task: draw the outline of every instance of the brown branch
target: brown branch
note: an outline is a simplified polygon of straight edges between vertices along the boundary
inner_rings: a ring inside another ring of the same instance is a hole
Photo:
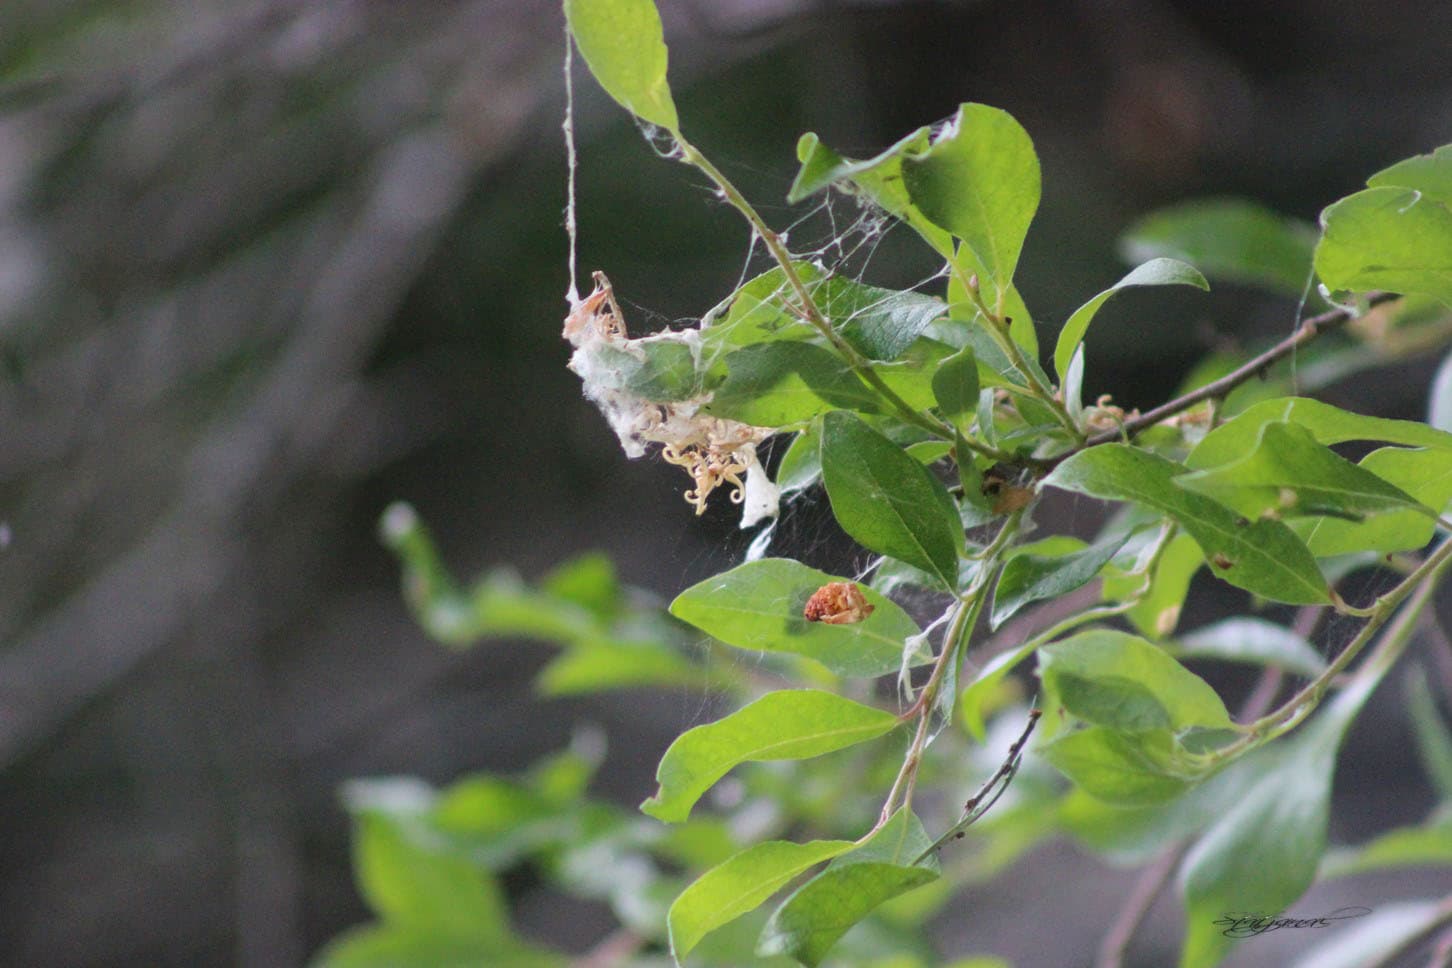
[[[1095,968],[1121,968],[1129,944],[1189,846],[1189,841],[1181,841],[1172,845],[1151,864],[1143,869],[1128,898],[1108,931],[1103,937],[1096,956]]]
[[[1294,333],[1225,376],[1140,415],[1127,419],[1121,426],[1094,436],[1083,444],[1041,462],[1046,471],[1083,449],[1125,439],[1180,413],[1201,402],[1224,397],[1237,387],[1255,377],[1262,376],[1269,367],[1330,330],[1340,327],[1354,317],[1351,311],[1339,308],[1304,320]],[[1397,293],[1371,292],[1366,297],[1368,307],[1374,307],[1401,298]]]

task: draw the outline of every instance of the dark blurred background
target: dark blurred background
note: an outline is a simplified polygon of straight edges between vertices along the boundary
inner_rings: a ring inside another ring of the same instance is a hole
[[[693,519],[674,468],[626,459],[565,368],[561,16],[551,0],[4,0],[0,15],[0,715],[0,963],[31,966],[295,965],[365,913],[352,890],[338,786],[347,777],[408,772],[441,783],[470,770],[512,770],[565,743],[575,722],[600,722],[612,739],[604,792],[638,802],[662,747],[702,709],[702,696],[630,696],[536,703],[528,686],[548,647],[506,642],[457,656],[428,641],[408,618],[374,523],[390,499],[413,501],[461,575],[509,562],[530,576],[584,548],[608,550],[627,581],[668,595],[741,554],[732,508]],[[1195,195],[1245,195],[1307,219],[1383,164],[1452,140],[1452,4],[1318,0],[1198,3],[1191,0],[663,0],[674,85],[687,132],[782,226],[797,134],[810,129],[847,153],[870,152],[974,99],[1007,108],[1031,131],[1044,164],[1044,203],[1027,245],[1021,283],[1046,341],[1076,303],[1119,277],[1114,238],[1139,213]],[[729,292],[744,268],[746,233],[688,169],[655,158],[622,111],[579,74],[581,270],[606,269],[637,331],[701,313]],[[1225,285],[1209,296],[1129,294],[1103,314],[1089,388],[1129,405],[1152,405],[1216,341],[1270,338],[1290,330],[1293,303]],[[1084,863],[1064,847],[1034,854],[1001,892],[975,900],[990,927],[951,924],[944,937],[1046,966],[1069,939],[1097,936],[1117,904],[1121,875],[1074,881]],[[1374,819],[1332,835],[1364,836],[1387,801],[1402,822],[1427,805],[1395,715],[1387,739],[1360,730],[1337,794]],[[1388,415],[1420,417],[1431,359],[1358,384],[1359,405]],[[894,235],[867,268],[874,282],[903,284],[923,275],[921,257]],[[1046,892],[1059,948],[1011,912],[1032,891]],[[574,912],[565,942],[581,950],[608,928],[601,912]],[[560,937],[548,900],[520,898],[526,924]]]

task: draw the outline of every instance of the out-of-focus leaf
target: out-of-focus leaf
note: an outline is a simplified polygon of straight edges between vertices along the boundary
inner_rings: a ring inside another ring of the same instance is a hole
[[[1257,778],[1186,854],[1178,881],[1185,901],[1187,931],[1180,963],[1181,968],[1208,968],[1218,963],[1232,942],[1215,921],[1233,912],[1280,912],[1300,896],[1312,882],[1325,848],[1331,787],[1337,752],[1347,729],[1380,679],[1372,676],[1347,688],[1296,734],[1249,754],[1236,764]]]
[[[798,432],[792,441],[778,466],[776,482],[784,496],[805,490],[818,482],[821,476],[820,455],[820,424],[814,423]]]
[[[1442,802],[1452,803],[1452,732],[1438,710],[1424,673],[1420,667],[1412,666],[1404,679],[1408,711],[1412,724],[1419,758]]]
[[[658,792],[640,806],[644,812],[665,822],[683,822],[700,796],[731,769],[742,762],[810,758],[870,740],[893,729],[899,722],[894,714],[848,700],[833,693],[814,690],[782,690],[768,694],[721,720],[691,729],[680,736],[669,746],[657,769]]]
[[[1074,353],[1080,346],[1091,323],[1101,307],[1114,295],[1124,289],[1138,286],[1189,285],[1206,291],[1210,287],[1202,274],[1192,266],[1175,259],[1157,258],[1141,264],[1111,287],[1093,297],[1071,315],[1060,332],[1054,355],[1055,367],[1063,382]]]
[[[1124,616],[1139,632],[1153,639],[1161,639],[1172,634],[1177,626],[1189,587],[1194,575],[1204,565],[1204,554],[1191,536],[1182,532],[1170,539],[1149,577],[1149,589]],[[1103,585],[1103,597],[1108,601],[1122,600],[1139,591],[1146,578],[1140,575],[1126,574],[1122,575],[1106,575]]]
[[[1133,224],[1121,238],[1121,250],[1128,261],[1138,262],[1157,257],[1169,257],[1189,262],[1211,277],[1258,285],[1291,296],[1299,297],[1307,287],[1316,235],[1313,225],[1279,215],[1255,203],[1234,198],[1194,202],[1157,211]]]
[[[1327,879],[1381,870],[1395,870],[1431,866],[1452,866],[1452,816],[1445,815],[1425,824],[1393,829],[1358,847],[1335,850],[1327,853],[1320,869],[1320,877]]]
[[[645,121],[676,131],[680,125],[666,77],[668,56],[659,15],[653,0],[565,0],[565,11],[571,32],[592,73],[607,92],[620,104]]]
[[[897,605],[872,588],[858,586],[873,611],[862,621],[839,625],[805,620],[803,612],[808,598],[826,584],[845,581],[790,559],[764,559],[744,564],[694,585],[681,593],[670,606],[671,614],[728,644],[750,650],[787,652],[816,660],[838,674],[852,676],[878,676],[898,670],[906,638],[919,634],[917,624]]]
[[[675,651],[649,642],[634,643],[621,641],[599,640],[578,643],[567,649],[545,666],[536,679],[536,686],[544,696],[576,695],[643,686],[670,687],[708,687],[714,684],[713,676]]]
[[[958,555],[963,547],[963,533],[954,504],[940,481],[898,447],[849,412],[832,412],[824,418],[822,444],[823,477],[834,514],[845,531],[866,548],[903,560],[938,576],[948,587],[955,587],[958,576]]]
[[[1302,954],[1290,968],[1358,968],[1377,963],[1402,945],[1424,931],[1446,914],[1442,905],[1433,899],[1379,905],[1375,911],[1362,907],[1339,909],[1326,916],[1327,920],[1351,919],[1348,926],[1334,933]]]
[[[1235,617],[1202,627],[1182,636],[1172,647],[1172,653],[1182,658],[1209,658],[1240,663],[1251,663],[1278,667],[1295,674],[1310,677],[1318,676],[1325,668],[1326,662],[1306,640],[1289,629],[1262,619],[1247,617]]]
[[[1266,520],[1246,522],[1222,504],[1176,486],[1173,479],[1184,471],[1182,465],[1124,444],[1107,444],[1083,450],[1061,464],[1045,480],[1046,484],[1109,500],[1132,501],[1170,515],[1196,540],[1219,578],[1269,599],[1294,604],[1323,603],[1329,601],[1329,588],[1306,547],[1282,522]]]
[[[1019,123],[1004,111],[983,104],[964,104],[924,152],[906,155],[902,163],[902,178],[912,201],[927,218],[965,242],[973,251],[998,291],[1006,291],[1010,287],[1026,233],[1038,206],[1041,190],[1040,166],[1031,140]]]
[[[748,848],[708,871],[689,886],[670,907],[668,920],[671,949],[677,964],[709,933],[754,909],[808,868],[852,849],[855,845],[850,841],[818,841],[802,844],[779,841],[768,841]]]
[[[1326,208],[1321,214],[1322,236],[1315,253],[1315,267],[1324,284],[1334,290],[1365,292],[1375,290],[1426,294],[1452,305],[1452,210],[1443,202],[1414,189],[1381,186],[1356,193]]]
[[[932,844],[918,819],[908,810],[900,810],[861,846],[834,858],[827,868],[792,893],[774,912],[761,935],[756,953],[763,956],[786,954],[809,968],[815,968],[846,931],[886,901],[938,878],[937,856],[930,854],[919,864],[914,863]]]

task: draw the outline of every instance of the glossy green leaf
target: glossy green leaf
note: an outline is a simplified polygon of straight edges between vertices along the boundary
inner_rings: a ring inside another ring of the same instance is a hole
[[[932,843],[916,816],[902,809],[860,847],[836,857],[825,870],[794,891],[775,911],[762,932],[756,953],[762,956],[786,954],[809,968],[815,968],[846,931],[886,901],[938,878],[937,856],[928,855],[919,866],[913,863]]]
[[[852,841],[818,841],[802,844],[779,841],[768,841],[748,848],[708,871],[686,888],[670,907],[668,921],[671,951],[678,964],[710,932],[753,910],[805,870],[855,847]]]
[[[1176,486],[1173,479],[1184,471],[1182,465],[1127,445],[1107,444],[1083,450],[1058,466],[1045,480],[1046,484],[1108,500],[1132,501],[1170,515],[1196,540],[1219,578],[1273,601],[1301,604],[1326,603],[1329,599],[1329,589],[1306,546],[1280,521],[1262,520],[1248,523],[1222,504]]]
[[[877,395],[832,351],[809,342],[779,341],[752,345],[737,350],[724,357],[729,372],[723,383],[716,387],[706,412],[756,426],[781,427],[801,424],[833,409],[848,409],[874,413],[878,408]]]
[[[1452,212],[1446,204],[1411,188],[1381,187],[1358,192],[1326,208],[1321,214],[1322,236],[1315,253],[1315,267],[1324,284],[1334,290],[1361,292],[1380,290],[1428,295],[1452,304]]]
[[[1326,662],[1306,639],[1287,628],[1262,619],[1247,617],[1235,617],[1202,627],[1180,637],[1170,651],[1179,658],[1207,658],[1239,663],[1248,663],[1278,667],[1296,675],[1314,677],[1324,670]]]
[[[932,389],[936,403],[943,417],[953,423],[960,433],[967,434],[979,402],[978,370],[976,359],[971,349],[965,347],[942,362],[932,376]]]
[[[1418,155],[1390,166],[1367,179],[1367,185],[1372,188],[1389,187],[1415,189],[1427,197],[1445,203],[1452,202],[1452,145],[1445,145],[1428,154]]]
[[[1233,725],[1216,691],[1157,646],[1128,633],[1098,629],[1081,633],[1039,650],[1039,675],[1051,701],[1085,722],[1125,732],[1143,732],[1164,729],[1181,731],[1194,727],[1225,729]]]
[[[1424,511],[1404,510],[1377,515],[1360,522],[1330,517],[1298,519],[1289,525],[1307,541],[1308,547],[1318,557],[1353,554],[1368,551],[1387,553],[1420,549],[1432,539],[1436,525]],[[1359,464],[1361,468],[1400,488],[1424,506],[1442,512],[1452,500],[1452,449],[1387,447],[1369,453]]]
[[[991,613],[991,627],[995,629],[1023,607],[1034,602],[1063,595],[1091,581],[1124,545],[1127,535],[1114,535],[1090,547],[1060,555],[1016,554],[1006,562],[995,590]]]
[[[1191,263],[1211,277],[1257,285],[1298,298],[1307,288],[1316,236],[1313,225],[1279,215],[1255,203],[1234,198],[1194,202],[1154,212],[1132,225],[1121,239],[1121,250],[1127,261],[1138,262],[1157,257],[1170,257]]]
[[[679,122],[666,77],[668,56],[659,15],[653,0],[565,0],[564,7],[570,30],[593,75],[615,100],[642,119],[672,131],[678,130]]]
[[[1200,470],[1236,460],[1254,448],[1262,427],[1269,422],[1283,421],[1297,424],[1309,431],[1319,443],[1328,445],[1356,440],[1381,441],[1413,447],[1452,449],[1452,435],[1420,423],[1367,416],[1340,409],[1317,400],[1295,397],[1283,397],[1257,403],[1207,434],[1187,457],[1186,464],[1190,469]]]
[[[1093,297],[1071,315],[1060,332],[1054,354],[1055,367],[1062,380],[1067,372],[1071,359],[1083,340],[1089,326],[1101,307],[1113,296],[1124,289],[1138,286],[1189,285],[1206,291],[1210,287],[1202,274],[1192,266],[1178,260],[1167,258],[1156,258],[1139,265],[1113,286]]]
[[[814,295],[819,307],[833,325],[853,347],[871,360],[896,361],[933,321],[947,315],[948,307],[941,299],[911,290],[900,291],[868,286],[840,276],[833,276],[815,290]]]
[[[841,676],[878,676],[898,671],[906,639],[919,633],[916,623],[896,604],[871,588],[858,586],[873,610],[863,621],[846,624],[807,622],[802,613],[810,596],[827,583],[846,581],[789,559],[770,558],[746,563],[701,582],[682,592],[670,605],[671,614],[730,645],[751,651],[786,652],[814,659]]]
[[[914,204],[903,184],[902,167],[904,154],[925,150],[928,146],[930,129],[923,126],[868,160],[853,160],[844,158],[822,143],[815,133],[804,134],[797,144],[797,156],[802,165],[786,197],[793,204],[833,185],[853,193],[859,193],[889,214],[904,221],[920,234],[944,259],[953,257],[953,243],[948,233],[925,217]]]
[[[936,405],[932,390],[932,379],[940,363],[955,352],[952,346],[927,337],[915,340],[896,361],[889,363],[874,363],[873,368],[877,375],[914,411],[926,410]]]
[[[848,747],[881,736],[899,724],[895,715],[827,692],[812,690],[782,690],[768,694],[720,720],[688,730],[670,745],[657,768],[658,792],[641,805],[642,811],[664,822],[683,822],[700,796],[736,765],[749,761],[805,759]]]
[[[1038,753],[1086,793],[1105,802],[1123,806],[1142,806],[1169,801],[1183,794],[1191,785],[1189,780],[1175,775],[1171,766],[1176,741],[1168,728],[1129,734],[1094,725],[1060,737],[1040,748]]]
[[[1041,190],[1040,166],[1031,139],[1019,123],[1001,109],[970,103],[961,105],[955,117],[940,131],[926,151],[904,157],[901,173],[911,201],[932,222],[952,233],[971,248],[999,292],[1010,287],[1026,233],[1038,206]]]
[[[1232,942],[1214,922],[1231,911],[1280,912],[1311,885],[1325,848],[1331,787],[1337,753],[1346,731],[1380,679],[1374,676],[1349,686],[1294,735],[1253,752],[1238,763],[1256,779],[1188,852],[1180,870],[1179,887],[1185,900],[1187,932],[1179,968],[1210,968],[1218,963]]]
[[[1390,510],[1418,509],[1422,506],[1410,495],[1366,469],[1343,458],[1318,442],[1309,430],[1297,424],[1273,422],[1262,425],[1258,440],[1250,451],[1237,460],[1175,478],[1176,485],[1209,496],[1248,518],[1257,518],[1264,514],[1347,514],[1359,516]]]
[[[764,272],[743,284],[724,305],[708,313],[702,324],[701,335],[703,346],[713,352],[784,339],[810,339],[818,335],[817,330],[802,317],[798,309],[799,299],[779,265]],[[792,264],[808,292],[814,294],[821,285],[824,277],[822,270],[812,263],[798,260]]]
[[[958,578],[958,555],[963,546],[963,535],[955,506],[941,482],[893,443],[848,412],[832,412],[824,418],[822,442],[823,477],[835,517],[847,533],[866,548],[902,560],[936,575],[952,588]]]

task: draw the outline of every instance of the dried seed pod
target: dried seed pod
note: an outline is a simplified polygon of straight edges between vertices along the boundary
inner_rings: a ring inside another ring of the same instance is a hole
[[[832,582],[821,587],[812,594],[804,606],[803,617],[810,622],[823,622],[829,624],[852,624],[863,620],[873,612],[874,606],[868,602],[860,588],[852,582]]]

